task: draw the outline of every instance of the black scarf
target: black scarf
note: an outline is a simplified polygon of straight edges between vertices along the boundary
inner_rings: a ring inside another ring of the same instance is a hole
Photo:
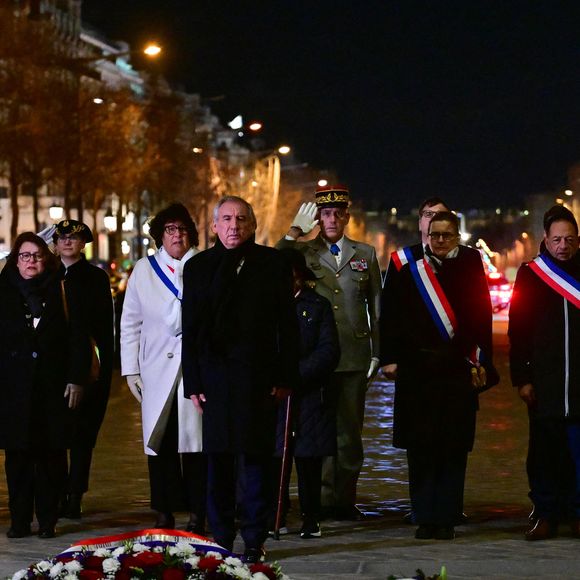
[[[17,269],[9,268],[8,273],[10,284],[18,289],[34,318],[39,318],[42,314],[46,300],[47,290],[52,278],[52,272],[45,271],[32,279],[24,279],[20,274]]]
[[[234,336],[238,325],[238,319],[240,312],[240,308],[236,301],[238,294],[238,286],[239,282],[238,269],[243,259],[245,265],[251,258],[253,251],[256,246],[254,235],[237,247],[232,249],[227,249],[218,238],[212,250],[212,277],[210,285],[210,307],[204,309],[202,316],[202,324],[205,328],[202,334],[209,337],[209,346],[214,352],[221,353],[228,350],[230,343],[230,338]]]

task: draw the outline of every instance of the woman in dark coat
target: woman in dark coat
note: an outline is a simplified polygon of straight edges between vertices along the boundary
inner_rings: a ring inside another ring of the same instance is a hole
[[[5,468],[8,486],[11,526],[7,533],[10,538],[28,536],[31,532],[31,522],[35,511],[41,539],[53,537],[58,514],[58,503],[66,472],[66,452],[71,431],[72,409],[77,407],[82,396],[82,383],[87,374],[89,362],[88,340],[76,313],[71,310],[70,325],[65,316],[55,260],[44,241],[33,233],[28,232],[19,235],[0,277],[0,447],[5,449]]]
[[[299,363],[300,383],[299,388],[292,396],[292,430],[294,434],[293,449],[298,479],[298,487],[303,523],[300,533],[302,538],[321,537],[319,524],[322,465],[323,457],[335,455],[336,451],[336,415],[332,403],[332,374],[340,359],[340,350],[336,325],[330,303],[313,290],[313,282],[316,278],[308,268],[303,253],[293,249],[282,249],[281,252],[291,265],[293,272],[296,310],[300,331],[300,359]],[[286,423],[288,401],[284,401],[279,410],[277,432],[277,457],[282,455]],[[275,461],[278,482],[281,462],[278,457]]]

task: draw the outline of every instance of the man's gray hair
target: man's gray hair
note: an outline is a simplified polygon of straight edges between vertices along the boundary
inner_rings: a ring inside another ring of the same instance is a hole
[[[239,196],[228,195],[219,199],[219,200],[214,207],[213,212],[213,221],[217,223],[219,215],[219,210],[225,203],[230,202],[238,203],[245,206],[252,221],[254,225],[257,225],[257,221],[251,204]]]

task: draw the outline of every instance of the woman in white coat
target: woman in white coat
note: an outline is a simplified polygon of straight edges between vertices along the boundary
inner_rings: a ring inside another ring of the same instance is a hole
[[[180,204],[173,204],[158,213],[150,223],[150,232],[158,249],[154,255],[138,260],[128,282],[121,318],[121,370],[133,395],[141,403],[144,450],[148,457],[148,461],[152,509],[157,512],[155,527],[172,529],[175,525],[174,512],[185,508],[191,515],[185,530],[204,534],[206,483],[206,464],[202,449],[201,416],[184,396],[181,368],[181,302],[183,265],[197,252],[198,234],[194,223],[185,207]]]

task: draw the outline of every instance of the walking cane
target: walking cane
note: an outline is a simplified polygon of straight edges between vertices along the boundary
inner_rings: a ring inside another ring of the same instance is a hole
[[[292,394],[287,397],[287,405],[285,421],[284,440],[282,454],[282,463],[280,475],[280,480],[278,497],[274,531],[274,540],[280,540],[280,530],[283,510],[285,491],[289,479],[292,462],[292,450],[291,446],[292,440]]]

